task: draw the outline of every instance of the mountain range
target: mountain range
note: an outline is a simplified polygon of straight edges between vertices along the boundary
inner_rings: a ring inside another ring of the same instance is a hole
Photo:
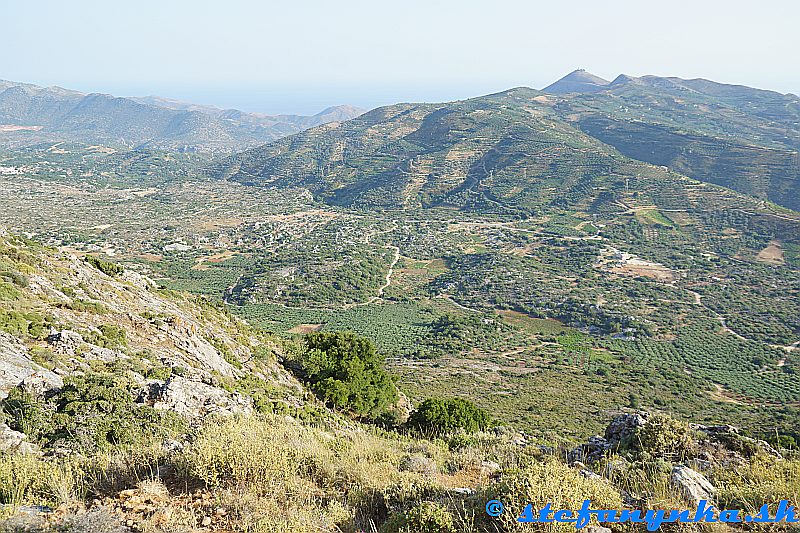
[[[149,148],[185,151],[234,151],[257,145],[325,123],[353,118],[364,111],[351,106],[337,106],[328,108],[313,116],[291,115],[267,115],[186,103],[153,96],[126,98],[97,93],[88,94],[58,87],[41,87],[34,85],[0,80],[0,145],[21,146],[42,142],[67,140],[111,145],[128,148]]]
[[[440,104],[399,104],[375,109],[351,121],[321,126],[232,157],[217,175],[246,184],[302,185],[331,204],[354,206],[376,203],[388,207],[448,205],[504,212],[530,212],[535,207],[565,200],[551,195],[557,182],[590,201],[602,192],[596,181],[604,175],[643,172],[632,167],[647,163],[650,172],[666,174],[670,171],[704,182],[713,183],[796,210],[800,208],[800,157],[800,97],[697,79],[618,76],[612,83],[583,71],[576,71],[541,91],[522,87],[487,96]]]

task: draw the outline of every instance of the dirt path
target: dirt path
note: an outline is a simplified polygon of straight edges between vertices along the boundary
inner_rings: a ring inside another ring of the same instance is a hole
[[[387,245],[387,248],[390,248],[394,250],[394,256],[387,273],[386,278],[385,284],[381,286],[378,290],[378,297],[382,297],[384,293],[385,289],[389,287],[391,283],[391,278],[394,272],[394,268],[399,260],[400,256],[400,251],[399,247],[392,245]]]
[[[705,306],[709,311],[713,313],[715,317],[720,323],[722,327],[723,331],[733,335],[741,340],[750,340],[728,327],[727,323],[725,318],[714,310],[706,306]],[[694,303],[697,305],[702,305],[702,296],[698,293],[694,291],[686,289],[688,292],[693,295],[694,299]]]

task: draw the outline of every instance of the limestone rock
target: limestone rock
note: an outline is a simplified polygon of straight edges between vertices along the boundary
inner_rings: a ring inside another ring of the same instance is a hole
[[[607,427],[604,436],[610,448],[628,445],[639,427],[644,426],[648,418],[646,413],[627,413],[616,416]]]
[[[79,347],[83,344],[84,340],[81,334],[71,330],[61,330],[63,331],[52,330],[47,339],[48,343],[52,345],[55,353],[66,355],[75,355]]]
[[[58,375],[34,363],[28,355],[27,349],[23,343],[15,337],[6,333],[0,332],[0,397],[5,397],[9,390],[22,384],[31,392],[36,392],[63,387],[63,381]]]
[[[705,500],[713,504],[716,493],[715,487],[701,474],[685,465],[675,465],[671,473],[670,483],[679,490],[686,499],[696,504],[701,500]]]
[[[165,382],[154,380],[149,382],[141,391],[137,399],[138,403],[147,403],[157,409],[173,411],[191,420],[213,414],[231,415],[236,414],[249,414],[253,411],[250,400],[237,393],[230,393],[214,386],[177,376],[172,376]]]

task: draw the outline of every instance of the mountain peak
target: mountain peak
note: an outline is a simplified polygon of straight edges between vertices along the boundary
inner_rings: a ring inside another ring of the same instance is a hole
[[[577,69],[542,90],[545,92],[555,94],[582,93],[590,93],[603,91],[610,82],[583,69]]]

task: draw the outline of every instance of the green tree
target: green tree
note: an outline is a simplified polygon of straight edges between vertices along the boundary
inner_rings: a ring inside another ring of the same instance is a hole
[[[317,333],[308,335],[305,340],[305,350],[301,358],[301,363],[307,379],[314,391],[328,403],[338,408],[352,411],[357,414],[373,417],[378,415],[397,399],[397,393],[393,381],[383,368],[383,359],[370,341],[349,332]]]
[[[423,401],[420,405],[411,415],[407,423],[408,427],[427,434],[439,435],[461,430],[472,432],[485,429],[491,424],[491,418],[488,413],[471,402],[460,398],[431,398]]]

